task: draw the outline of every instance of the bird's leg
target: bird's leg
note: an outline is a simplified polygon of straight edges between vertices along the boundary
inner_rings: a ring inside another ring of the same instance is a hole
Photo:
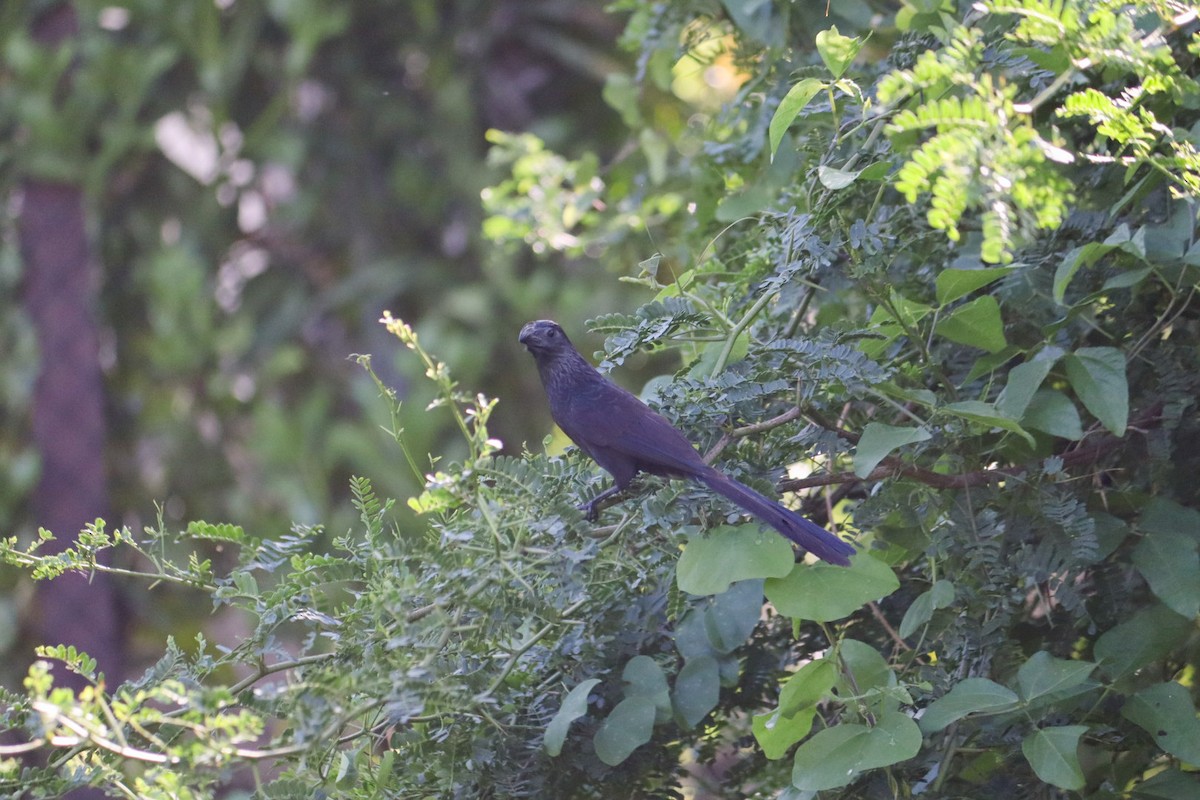
[[[590,522],[594,522],[598,515],[598,510],[597,505],[608,498],[621,492],[624,487],[615,484],[578,507],[580,511],[584,511],[586,519]]]

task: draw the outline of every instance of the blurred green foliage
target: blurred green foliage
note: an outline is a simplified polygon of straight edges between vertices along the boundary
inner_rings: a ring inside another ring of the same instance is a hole
[[[19,307],[22,266],[15,229],[20,185],[27,178],[75,183],[87,189],[89,231],[99,269],[110,444],[104,456],[115,509],[137,530],[161,503],[166,520],[232,519],[266,536],[285,533],[294,521],[342,531],[354,518],[347,486],[351,473],[370,474],[389,495],[410,496],[421,484],[377,430],[389,419],[376,387],[348,356],[381,351],[375,369],[406,401],[400,414],[412,447],[421,453],[458,452],[450,418],[423,410],[432,395],[411,361],[396,358],[376,322],[385,307],[405,313],[467,380],[509,397],[533,391],[513,367],[515,332],[523,320],[559,307],[583,317],[619,305],[619,290],[595,288],[602,273],[573,267],[571,277],[533,269],[525,253],[497,252],[480,239],[480,192],[490,180],[483,132],[492,127],[536,128],[555,147],[609,153],[619,145],[619,119],[598,97],[604,76],[619,59],[610,46],[621,26],[596,3],[415,0],[410,3],[266,2],[85,2],[74,3],[79,33],[56,48],[32,40],[31,23],[54,2],[9,3],[0,12],[0,196],[6,198],[0,248],[0,530],[34,532],[26,500],[36,481],[38,458],[28,443],[28,402],[40,355]],[[515,452],[526,438],[541,438],[544,423],[515,406],[494,424]],[[138,597],[128,598],[134,626],[153,616]]]
[[[94,682],[79,695],[50,685],[36,665],[23,692],[4,695],[5,723],[29,743],[0,751],[48,750],[48,768],[8,771],[12,783],[49,797],[76,780],[124,786],[129,796],[211,796],[213,782],[244,768],[270,797],[662,797],[689,793],[725,797],[1182,797],[1195,793],[1200,534],[1196,472],[1200,258],[1196,202],[1198,21],[1188,10],[1150,3],[902,4],[899,10],[841,3],[830,21],[797,4],[753,0],[706,3],[624,1],[626,59],[604,58],[603,96],[630,131],[622,148],[559,137],[562,121],[490,136],[495,181],[483,191],[482,293],[463,276],[439,297],[437,321],[414,326],[403,297],[381,326],[400,339],[400,372],[422,379],[373,406],[408,462],[440,457],[420,491],[379,492],[372,461],[352,446],[356,518],[328,542],[306,516],[285,536],[253,525],[157,524],[139,534],[92,525],[71,552],[47,557],[15,538],[0,541],[3,558],[46,578],[67,570],[114,570],[95,558],[108,549],[141,557],[127,578],[173,583],[251,618],[241,645],[170,644],[143,679],[108,688],[86,656],[63,648],[41,652]],[[536,390],[476,394],[475,371],[494,361],[532,377],[505,330],[492,351],[448,331],[494,305],[529,316],[576,314],[614,296],[583,264],[601,256],[642,301],[637,310],[593,314],[603,370],[630,364],[659,372],[644,393],[725,469],[845,531],[861,548],[850,568],[790,561],[771,532],[744,524],[693,486],[649,480],[592,526],[575,508],[606,481],[580,454],[497,453],[493,424],[510,408],[544,408]],[[263,372],[242,364],[254,384],[276,376],[267,413],[278,435],[252,449],[285,464],[325,442],[333,402],[311,401],[309,350],[264,349]],[[244,279],[233,316],[287,295],[271,269]],[[286,213],[355,208],[356,197],[328,191]],[[337,161],[372,195],[371,148]],[[381,344],[356,396],[364,406],[385,380]],[[159,325],[234,331],[181,309]],[[312,486],[292,475],[282,482],[310,500],[330,474],[312,465]],[[196,268],[184,258],[166,260],[170,296]],[[450,446],[419,422],[442,414],[456,433]],[[289,330],[266,313],[245,337]],[[194,369],[195,352],[183,344],[161,351]],[[381,497],[393,494],[424,515],[416,522]],[[534,259],[563,269],[566,285],[531,266]],[[355,30],[336,14],[312,30]],[[413,292],[432,278],[397,272]],[[312,247],[341,241],[333,224]],[[325,48],[294,46],[318,62]]]

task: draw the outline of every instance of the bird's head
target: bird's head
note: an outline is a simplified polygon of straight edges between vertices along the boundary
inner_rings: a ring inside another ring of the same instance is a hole
[[[551,320],[537,320],[528,323],[523,327],[519,335],[519,342],[525,346],[535,357],[539,356],[572,349],[570,342],[562,328],[559,324]]]

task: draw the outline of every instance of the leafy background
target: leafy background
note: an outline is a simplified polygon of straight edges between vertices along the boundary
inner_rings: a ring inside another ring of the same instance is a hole
[[[96,305],[109,434],[103,454],[113,512],[58,555],[31,509],[41,456],[29,436],[30,380],[46,357],[22,309],[21,206],[11,202],[3,238],[3,477],[4,579],[4,792],[38,798],[87,783],[129,797],[504,796],[1186,797],[1197,792],[1196,620],[1200,613],[1200,515],[1195,484],[1197,365],[1198,26],[1194,10],[1165,3],[842,3],[825,10],[775,2],[545,2],[73,4],[79,31],[57,49],[30,37],[46,3],[4,7],[0,175],[7,197],[47,182],[78,187],[100,276]],[[784,543],[688,485],[648,480],[591,526],[574,507],[606,484],[596,468],[550,435],[532,368],[513,340],[521,321],[555,315],[606,371],[640,389],[723,468],[850,536],[862,550],[850,569],[795,562]],[[129,644],[113,664],[16,628],[46,598],[27,583],[74,570],[115,578]]]

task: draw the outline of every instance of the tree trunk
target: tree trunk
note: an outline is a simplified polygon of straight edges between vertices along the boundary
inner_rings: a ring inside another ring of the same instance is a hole
[[[18,226],[24,265],[24,303],[34,326],[41,353],[41,364],[32,399],[32,434],[41,458],[41,475],[31,502],[35,523],[54,532],[59,548],[69,545],[83,525],[109,513],[105,468],[105,416],[96,309],[98,299],[97,276],[86,235],[83,192],[79,186],[28,178],[22,185],[22,202]],[[39,585],[30,630],[38,643],[75,645],[94,657],[112,687],[121,673],[122,638],[114,586],[105,576],[68,575]],[[51,45],[77,33],[75,14],[68,3],[47,10],[33,25],[34,38]],[[79,686],[77,677],[60,671],[55,680]]]

